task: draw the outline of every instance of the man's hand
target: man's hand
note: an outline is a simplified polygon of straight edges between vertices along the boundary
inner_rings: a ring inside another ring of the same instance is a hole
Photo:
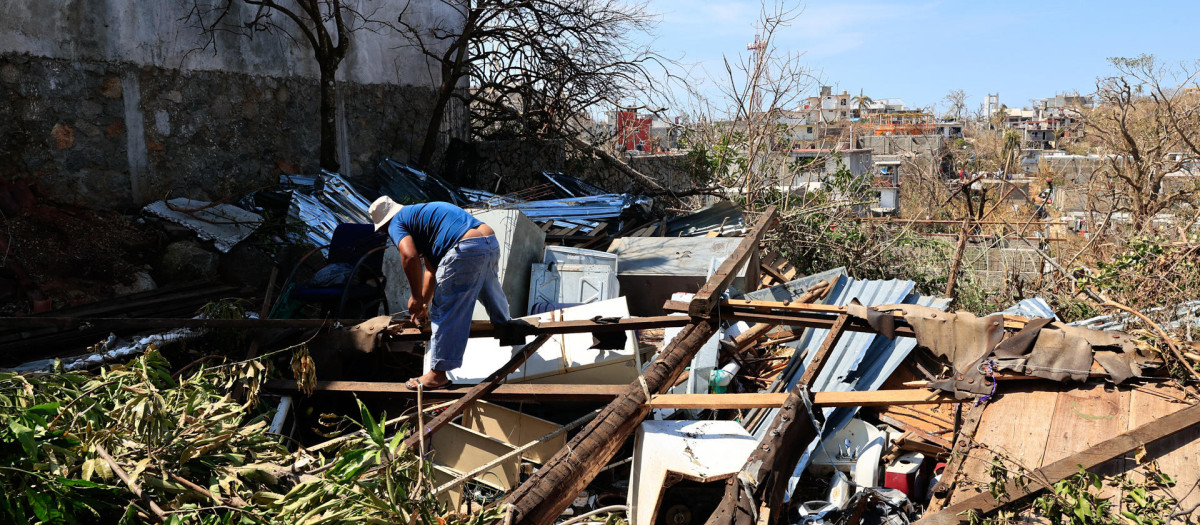
[[[415,298],[411,296],[408,303],[408,310],[412,321],[419,325],[427,324],[428,320],[428,311],[426,305]]]

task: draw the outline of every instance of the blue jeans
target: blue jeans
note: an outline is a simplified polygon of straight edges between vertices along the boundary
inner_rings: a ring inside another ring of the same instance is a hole
[[[439,264],[436,274],[436,285],[429,311],[432,333],[428,349],[432,370],[447,371],[460,367],[468,338],[476,299],[481,301],[492,323],[501,323],[509,321],[509,304],[501,286],[498,274],[500,251],[495,235],[461,240],[447,252]]]

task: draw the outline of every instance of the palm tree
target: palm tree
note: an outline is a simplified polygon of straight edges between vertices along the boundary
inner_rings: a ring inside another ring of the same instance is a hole
[[[868,96],[863,95],[861,88],[859,96],[852,97],[852,103],[858,106],[859,117],[861,118],[867,106],[874,101]]]

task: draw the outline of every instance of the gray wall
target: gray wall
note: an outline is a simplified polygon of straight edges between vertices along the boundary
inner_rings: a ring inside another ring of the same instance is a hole
[[[199,31],[180,20],[192,6],[190,0],[45,0],[37,2],[6,1],[0,23],[0,158],[5,159],[0,176],[30,179],[56,200],[109,208],[138,206],[168,195],[213,199],[272,183],[279,172],[316,172],[319,106],[316,63],[305,43],[297,44],[283,35],[258,34],[252,39],[226,33],[217,38],[216,49],[199,50],[205,43]],[[355,32],[351,51],[339,70],[338,129],[342,171],[352,176],[373,175],[375,163],[385,154],[404,159],[418,152],[432,102],[435,70],[396,31]],[[438,0],[413,0],[405,19],[426,26],[454,23],[458,15]],[[402,6],[392,2],[359,0],[360,8],[382,19],[395,20]],[[465,136],[465,121],[456,107],[443,129],[455,136]],[[228,16],[246,19],[251,11],[244,8]]]

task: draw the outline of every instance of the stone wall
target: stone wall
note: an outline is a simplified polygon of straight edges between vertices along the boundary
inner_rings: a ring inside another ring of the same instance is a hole
[[[128,209],[171,195],[213,200],[274,183],[278,173],[317,172],[319,97],[316,66],[311,50],[280,35],[260,34],[251,39],[229,34],[218,35],[215,48],[201,49],[205,42],[197,29],[180,20],[192,5],[192,0],[168,0],[147,3],[134,0],[49,0],[14,4],[0,20],[0,160],[0,177],[33,179],[52,199],[102,208]],[[395,32],[358,32],[339,72],[338,128],[340,171],[352,177],[371,177],[383,155],[407,160],[418,152],[434,97],[433,68]],[[453,19],[454,13],[437,0],[416,0],[406,17],[431,25]],[[448,136],[466,136],[461,108],[454,108],[444,127]],[[359,0],[360,4],[399,11],[400,5]],[[248,8],[239,2],[231,17],[246,17]]]
[[[468,146],[463,146],[457,155],[462,160],[453,168],[445,170],[448,179],[465,187],[503,193],[533,194],[537,185],[546,183],[538,174],[543,171],[558,171],[584,180],[606,190],[616,193],[646,191],[628,176],[609,163],[594,156],[582,155],[570,150],[562,141],[541,140],[476,141]],[[665,187],[674,191],[685,191],[692,188],[691,169],[685,154],[660,154],[621,156],[631,167],[656,180]]]

